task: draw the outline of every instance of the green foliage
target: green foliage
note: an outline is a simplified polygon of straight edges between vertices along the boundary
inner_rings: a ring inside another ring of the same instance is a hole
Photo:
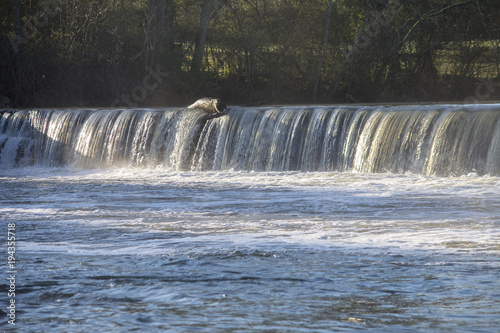
[[[8,97],[10,105],[18,107],[51,106],[108,106],[131,95],[130,106],[181,105],[205,95],[219,96],[234,104],[263,100],[273,103],[311,103],[318,69],[324,45],[329,0],[16,0],[1,2],[0,8],[0,101]],[[500,2],[496,0],[452,0],[448,1],[398,0],[336,0],[333,4],[326,49],[320,71],[317,101],[326,103],[461,100],[475,92],[482,79],[491,80],[500,76]],[[201,71],[191,71],[192,58],[199,39],[202,3],[208,3],[212,11],[208,23]],[[160,68],[166,74],[155,84],[147,84],[151,68]],[[13,7],[19,4],[21,32],[17,32]]]

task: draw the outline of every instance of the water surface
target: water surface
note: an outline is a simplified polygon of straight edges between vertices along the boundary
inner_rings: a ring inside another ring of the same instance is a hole
[[[3,170],[0,179],[0,217],[3,223],[16,223],[18,246],[17,316],[16,329],[25,332],[154,331],[191,332],[238,332],[271,331],[318,332],[369,330],[391,332],[494,332],[500,327],[500,236],[500,177],[472,174],[455,177],[422,176],[413,174],[326,172],[179,171],[139,168],[80,169],[76,168],[23,167]]]

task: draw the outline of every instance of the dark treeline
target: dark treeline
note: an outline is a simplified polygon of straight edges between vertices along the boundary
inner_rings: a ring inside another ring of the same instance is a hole
[[[201,96],[218,96],[233,104],[242,104],[265,100],[269,103],[422,102],[433,101],[478,101],[498,99],[500,95],[500,0],[425,0],[112,0],[13,0],[0,3],[0,107],[137,106],[184,105]]]

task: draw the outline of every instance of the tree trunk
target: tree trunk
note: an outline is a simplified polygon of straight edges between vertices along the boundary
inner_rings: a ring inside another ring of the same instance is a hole
[[[328,41],[329,27],[330,23],[333,0],[330,0],[329,2],[327,20],[326,19],[325,35],[323,48],[322,53],[318,67],[316,75],[316,78],[313,91],[313,102],[316,102],[317,91],[321,73],[321,70],[324,59],[326,52]]]
[[[144,47],[145,61],[147,67],[153,67],[159,63],[167,63],[169,67],[173,66],[174,60],[174,49],[173,26],[172,22],[175,16],[172,0],[147,0],[147,16]],[[157,58],[162,58],[162,56],[168,58],[161,61]]]
[[[10,41],[13,42],[14,53],[13,74],[13,80],[14,84],[12,90],[12,101],[13,105],[17,105],[21,91],[21,73],[23,65],[23,61],[24,53],[20,52],[22,48],[22,40],[23,40],[21,23],[20,12],[20,0],[14,0],[13,3],[14,30],[15,35],[13,40]]]
[[[202,67],[203,56],[206,42],[206,37],[209,25],[211,21],[215,15],[212,11],[216,10],[218,4],[216,0],[213,4],[211,0],[204,0],[202,4],[201,10],[200,23],[195,44],[195,47],[192,60],[191,69],[192,72],[199,72]]]

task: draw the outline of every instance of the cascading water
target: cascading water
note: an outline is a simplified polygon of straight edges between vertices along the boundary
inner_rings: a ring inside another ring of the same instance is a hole
[[[471,173],[500,175],[500,105],[492,105],[370,106],[343,106],[232,108],[227,115],[211,119],[202,111],[173,108],[166,109],[102,110],[34,110],[2,111],[0,121],[0,165],[4,168],[37,164],[48,166],[73,165],[81,167],[135,166],[160,166],[175,170],[254,170],[277,171],[299,170],[304,171],[348,171],[368,173],[392,172],[397,173],[409,172],[428,175],[458,175]]]
[[[5,268],[3,278],[16,293],[1,292],[5,328],[15,309],[16,329],[25,332],[110,331],[149,331],[245,332],[249,330],[323,332],[331,331],[422,332],[495,332],[500,326],[500,276],[500,104],[487,105],[236,107],[219,117],[192,109],[36,110],[0,111],[0,220],[4,228]]]

